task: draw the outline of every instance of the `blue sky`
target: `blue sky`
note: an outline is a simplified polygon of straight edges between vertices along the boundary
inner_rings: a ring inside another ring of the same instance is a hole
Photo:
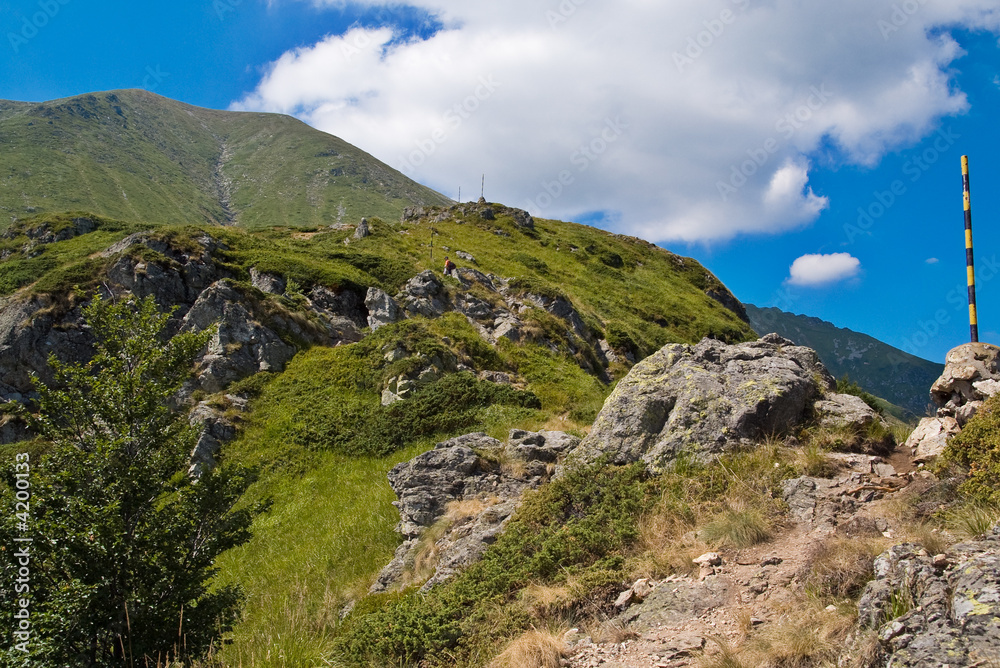
[[[39,101],[99,90],[141,88],[200,106],[288,113],[345,139],[450,197],[474,197],[485,172],[487,198],[531,210],[536,215],[584,222],[645,238],[702,261],[744,301],[817,316],[937,361],[967,337],[960,156],[970,155],[981,340],[1000,342],[1000,157],[1000,50],[1000,10],[994,0],[841,0],[675,0],[658,7],[638,0],[511,0],[505,3],[416,0],[406,5],[286,0],[209,0],[148,3],[17,0],[0,3],[0,98]]]

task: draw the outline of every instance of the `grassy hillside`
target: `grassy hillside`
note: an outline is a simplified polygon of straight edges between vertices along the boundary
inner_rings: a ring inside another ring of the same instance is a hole
[[[211,110],[176,102],[142,90],[120,90],[39,103],[0,101],[0,231],[12,221],[45,212],[84,210],[120,220],[148,223],[206,223],[236,224],[251,228],[275,224],[305,226],[357,221],[364,214],[396,219],[404,207],[414,204],[447,204],[445,197],[414,182],[369,155],[334,136],[317,131],[288,116]]]
[[[799,344],[814,349],[824,364],[836,378],[847,376],[865,390],[904,409],[910,418],[923,416],[929,403],[929,389],[943,371],[943,365],[916,357],[871,337],[812,317],[788,313],[775,308],[761,308],[746,303],[747,313],[754,330],[761,335],[774,332]]]
[[[435,320],[414,319],[381,328],[358,343],[330,348],[314,347],[301,351],[282,374],[259,374],[227,391],[245,391],[254,397],[237,439],[224,447],[224,459],[261,468],[262,474],[246,500],[273,499],[271,510],[256,520],[254,539],[220,558],[219,582],[241,585],[248,596],[244,617],[217,658],[220,666],[321,666],[330,661],[341,633],[340,611],[346,602],[359,598],[399,543],[393,528],[398,518],[385,474],[391,467],[454,435],[482,429],[502,439],[511,428],[585,431],[613,386],[587,371],[587,352],[544,310],[520,314],[537,337],[490,347],[463,316],[453,312]],[[293,279],[304,294],[314,285],[362,291],[372,285],[394,294],[412,275],[429,268],[439,272],[445,253],[463,265],[510,279],[511,290],[566,297],[596,337],[608,339],[619,353],[639,359],[670,341],[695,341],[709,334],[736,342],[754,337],[748,325],[705,293],[724,291],[722,284],[696,262],[636,239],[560,221],[536,220],[533,229],[517,225],[511,211],[496,205],[462,205],[428,210],[422,219],[404,223],[371,218],[372,236],[348,243],[352,229],[275,227],[250,230],[235,227],[166,225],[152,228],[152,237],[182,248],[207,233],[220,242],[212,260],[239,282],[248,281],[250,267]],[[0,296],[29,292],[61,294],[75,286],[93,287],[110,262],[99,251],[144,226],[86,214],[50,214],[16,224],[0,242]],[[384,351],[399,347],[411,355],[450,355],[475,371],[501,370],[519,377],[521,392],[506,391],[462,373],[431,385],[406,402],[381,407],[379,385],[410,361],[387,362]],[[58,236],[84,216],[93,221],[93,231],[60,241],[38,244],[39,229]],[[145,262],[169,262],[145,250]],[[629,365],[621,361],[610,370],[621,375]],[[295,301],[276,296],[286,308],[295,308]],[[447,289],[458,289],[455,279],[443,278]],[[208,398],[225,407],[228,400],[222,395]],[[461,260],[457,250],[475,257]]]

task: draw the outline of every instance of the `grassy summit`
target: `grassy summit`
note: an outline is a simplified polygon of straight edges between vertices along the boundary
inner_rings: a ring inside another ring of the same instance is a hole
[[[319,225],[354,220],[365,214],[396,218],[406,205],[448,203],[445,197],[413,181],[350,144],[284,115],[210,110],[170,100],[142,90],[120,90],[39,103],[0,101],[0,230],[13,221],[41,213],[80,210],[132,222],[235,224],[251,228],[269,225]]]

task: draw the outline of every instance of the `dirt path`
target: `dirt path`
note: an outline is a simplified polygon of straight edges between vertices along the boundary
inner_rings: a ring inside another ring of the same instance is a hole
[[[883,507],[899,489],[905,488],[917,475],[908,454],[899,450],[886,460],[864,456],[836,456],[846,465],[839,475],[830,480],[812,479],[796,484],[791,495],[786,492],[790,515],[783,529],[769,542],[740,550],[718,550],[723,562],[704,577],[672,577],[655,583],[652,593],[623,612],[617,619],[632,637],[617,643],[594,643],[571,630],[566,639],[572,652],[565,664],[573,668],[677,668],[697,665],[702,656],[718,653],[721,645],[738,646],[752,629],[759,631],[787,616],[801,598],[804,578],[816,546],[831,535],[851,535],[851,531],[859,528],[872,534],[882,533],[888,541],[894,530]],[[886,463],[891,461],[898,474],[891,475]]]

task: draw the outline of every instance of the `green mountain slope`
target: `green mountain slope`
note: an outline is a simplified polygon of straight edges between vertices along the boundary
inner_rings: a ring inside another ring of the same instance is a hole
[[[0,231],[12,221],[40,213],[79,210],[128,221],[148,223],[219,223],[255,227],[267,225],[324,225],[355,220],[366,214],[395,220],[407,205],[446,204],[449,199],[415,182],[344,141],[283,115],[208,110],[177,102],[137,89],[90,94],[42,103],[0,101]]]
[[[916,357],[867,335],[843,328],[813,317],[792,314],[773,307],[761,308],[745,303],[751,326],[761,335],[774,332],[801,345],[813,348],[833,375],[839,379],[846,375],[865,390],[905,409],[913,416],[923,416],[929,403],[929,388],[942,373],[943,365]]]

